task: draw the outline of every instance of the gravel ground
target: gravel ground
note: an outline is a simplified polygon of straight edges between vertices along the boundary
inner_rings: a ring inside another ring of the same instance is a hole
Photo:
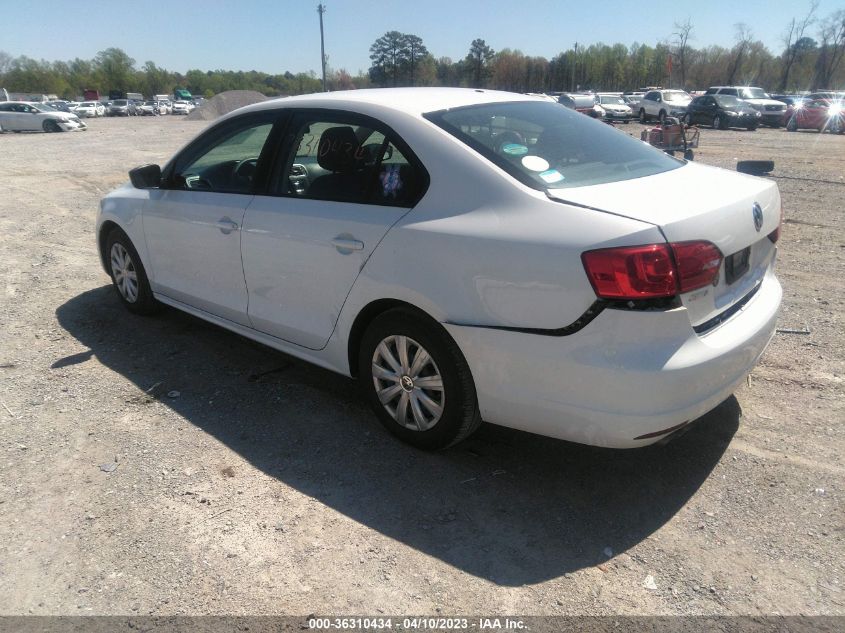
[[[173,117],[90,120],[88,132],[72,134],[5,134],[0,137],[0,535],[0,613],[7,614],[525,614],[845,614],[843,371],[845,240],[843,213],[845,137],[764,129],[753,132],[703,130],[699,161],[731,168],[739,158],[774,158],[786,219],[780,247],[779,274],[786,292],[779,326],[810,333],[777,335],[746,386],[670,445],[625,452],[594,449],[486,425],[466,443],[443,453],[426,455],[398,443],[384,433],[348,380],[294,360],[170,309],[155,318],[137,318],[121,308],[98,262],[92,229],[99,197],[125,180],[128,167],[163,161],[207,124]],[[619,127],[638,136],[639,124]]]

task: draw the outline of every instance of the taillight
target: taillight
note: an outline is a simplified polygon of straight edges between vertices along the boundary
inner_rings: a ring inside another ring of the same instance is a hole
[[[632,300],[670,297],[680,293],[685,293],[710,284],[717,278],[723,257],[716,245],[706,241],[685,242],[599,249],[582,253],[582,261],[590,281],[598,297],[613,300]]]
[[[598,297],[609,299],[642,299],[674,296],[677,290],[674,266],[668,244],[656,244],[652,245],[600,249],[582,253],[582,261],[590,281]]]
[[[777,228],[767,235],[768,239],[773,243],[775,243],[779,240],[781,232],[781,228],[783,223],[783,206],[781,203],[779,222]]]
[[[670,245],[673,251],[678,272],[679,292],[683,294],[711,284],[717,278],[723,257],[718,248],[712,243],[705,241],[692,241],[688,242],[673,243]]]

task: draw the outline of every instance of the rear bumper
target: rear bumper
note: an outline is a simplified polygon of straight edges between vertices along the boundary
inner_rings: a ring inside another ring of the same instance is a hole
[[[774,333],[782,290],[771,269],[766,275],[758,292],[739,313],[704,335],[695,335],[684,307],[662,312],[606,310],[583,330],[567,337],[551,337],[456,325],[445,326],[465,354],[475,381],[482,418],[492,423],[580,443],[617,448],[634,448],[660,441],[664,432],[700,417],[728,398],[754,367]]]

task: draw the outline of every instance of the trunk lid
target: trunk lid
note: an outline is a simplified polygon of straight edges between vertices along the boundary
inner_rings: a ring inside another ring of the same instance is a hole
[[[669,242],[707,240],[716,245],[725,257],[716,286],[707,286],[681,296],[682,303],[688,310],[691,324],[702,329],[743,299],[761,283],[775,256],[775,245],[767,238],[780,224],[781,200],[776,184],[765,179],[713,167],[689,163],[677,169],[647,177],[605,184],[565,189],[548,189],[549,196],[558,201],[570,202],[657,225]],[[762,212],[762,224],[755,224],[755,204]]]

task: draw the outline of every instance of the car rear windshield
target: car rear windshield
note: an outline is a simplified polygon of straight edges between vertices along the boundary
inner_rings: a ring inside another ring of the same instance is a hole
[[[509,102],[470,106],[426,114],[425,117],[463,142],[524,184],[540,190],[568,188],[614,182],[653,175],[680,167],[683,163],[610,126],[567,108],[548,102]]]

